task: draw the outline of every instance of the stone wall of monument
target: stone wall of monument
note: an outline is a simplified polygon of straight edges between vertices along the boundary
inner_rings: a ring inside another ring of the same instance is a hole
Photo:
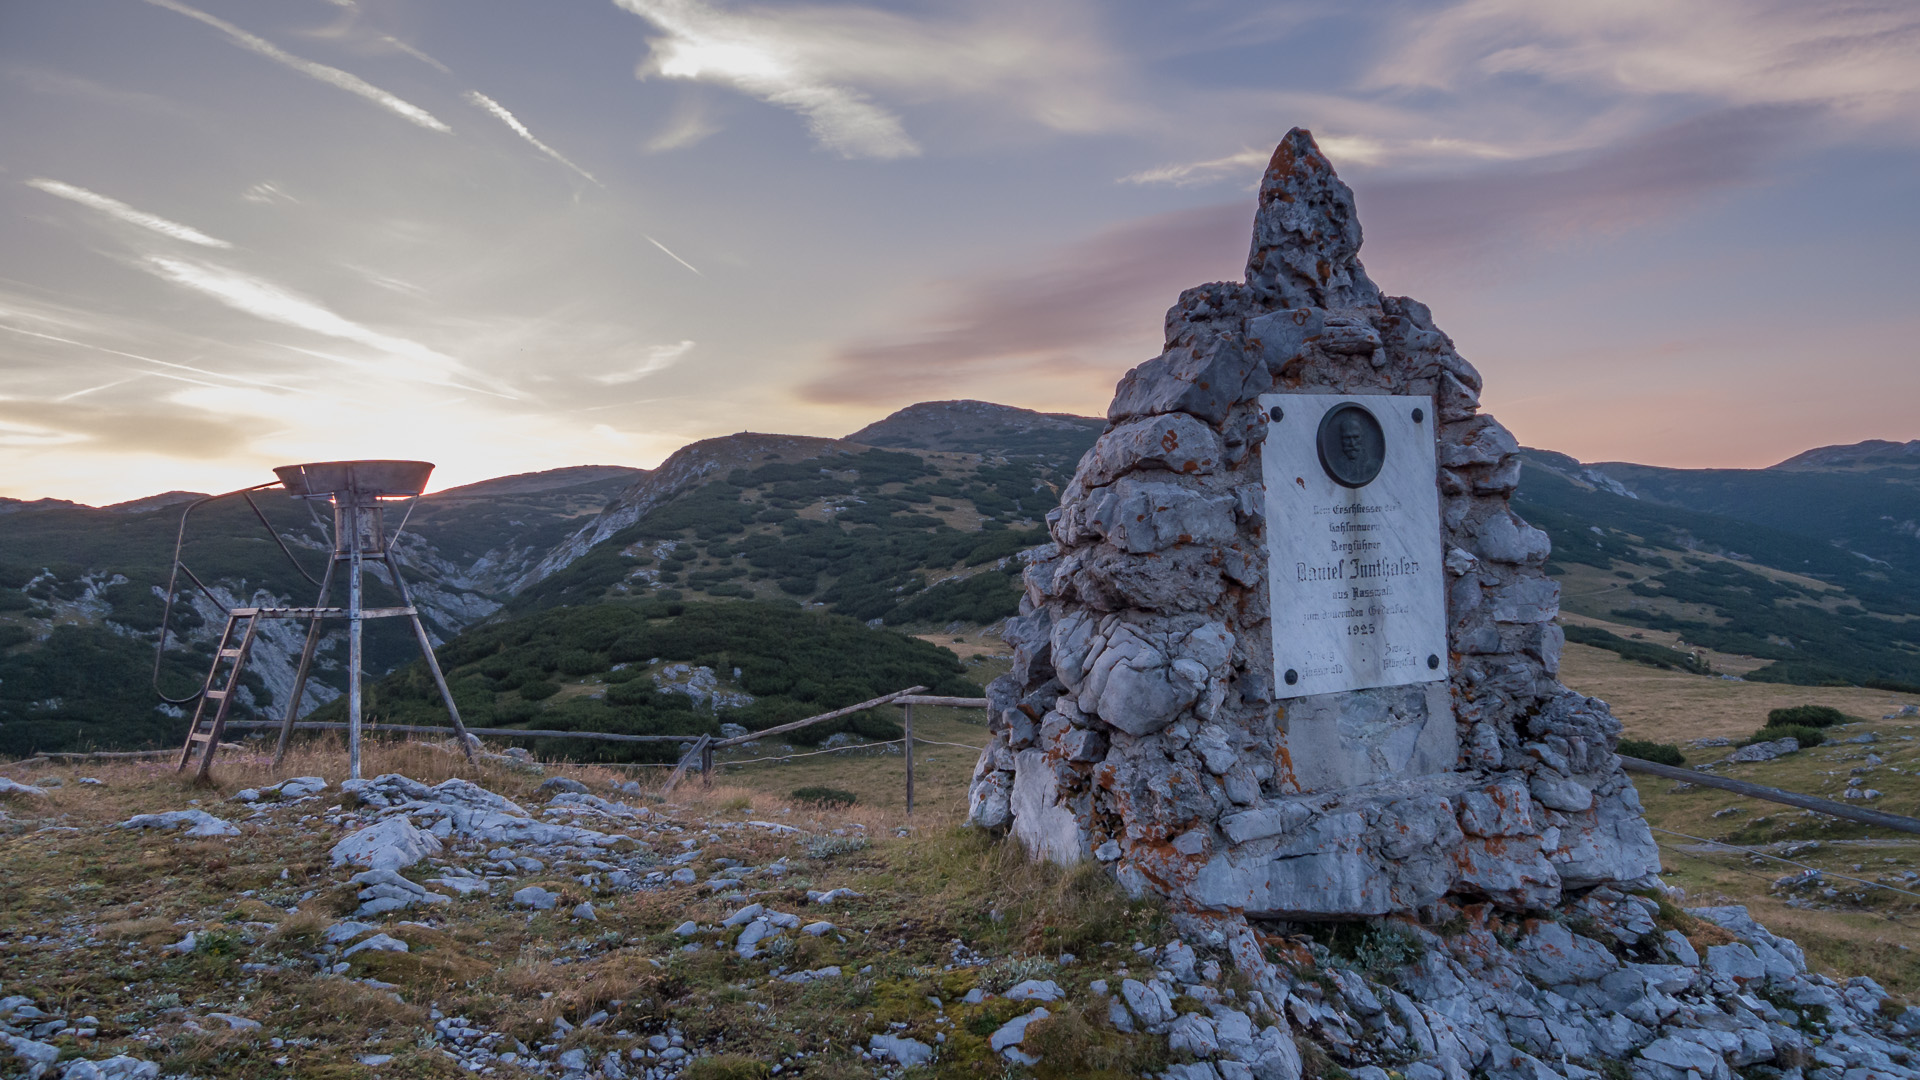
[[[1508,507],[1520,470],[1514,437],[1478,407],[1482,380],[1417,300],[1382,295],[1356,258],[1362,239],[1352,195],[1305,131],[1294,129],[1278,147],[1262,182],[1246,281],[1187,289],[1167,315],[1165,351],[1121,379],[1103,433],[1048,519],[1054,541],[1028,566],[1022,613],[1004,631],[1016,651],[1013,671],[990,686],[992,738],[976,769],[969,800],[973,824],[1012,830],[1038,857],[1101,860],[1132,889],[1168,894],[1192,911],[1314,918],[1412,911],[1447,894],[1483,896],[1512,909],[1551,906],[1570,888],[1639,880],[1658,871],[1657,851],[1613,750],[1619,726],[1604,704],[1559,685],[1558,585],[1544,573],[1549,541]],[[1275,692],[1274,640],[1299,630],[1270,623],[1261,446],[1271,420],[1256,398],[1269,394],[1417,395],[1432,400],[1445,574],[1446,680],[1282,700]]]

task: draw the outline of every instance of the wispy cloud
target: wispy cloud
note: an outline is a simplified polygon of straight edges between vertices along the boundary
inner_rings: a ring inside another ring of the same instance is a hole
[[[1146,185],[1194,186],[1213,182],[1229,176],[1250,177],[1253,184],[1257,186],[1262,170],[1271,156],[1271,151],[1243,150],[1233,154],[1201,161],[1169,164],[1133,173],[1120,178],[1123,183]]]
[[[36,178],[24,182],[28,186],[88,207],[127,223],[173,239],[206,247],[225,249],[233,247],[229,242],[210,236],[194,228],[132,207],[125,203],[80,187],[51,179]]]
[[[624,370],[590,377],[593,381],[605,385],[620,385],[635,382],[670,367],[690,352],[696,344],[694,340],[683,340],[676,343],[650,346],[645,351],[643,360],[636,366]]]
[[[229,307],[264,320],[365,346],[393,358],[411,361],[411,367],[388,364],[380,369],[387,374],[416,381],[460,387],[499,397],[514,396],[470,385],[476,376],[458,360],[419,343],[371,328],[346,318],[317,303],[263,279],[207,263],[151,255],[136,264],[164,280],[210,297]]]
[[[1680,4],[1602,0],[1560,0],[1546,5],[1527,0],[1466,0],[1429,15],[1402,21],[1397,44],[1372,65],[1368,85],[1386,89],[1460,91],[1478,82],[1523,80],[1634,98],[1662,95],[1702,97],[1733,105],[1827,104],[1868,120],[1897,119],[1911,130],[1920,93],[1920,8],[1898,0],[1858,0],[1842,5],[1797,3],[1792,0],[1702,0]]]
[[[1454,267],[1498,252],[1515,261],[1586,235],[1613,233],[1664,218],[1713,194],[1758,182],[1782,147],[1804,135],[1819,111],[1811,106],[1756,106],[1723,110],[1643,133],[1594,152],[1555,155],[1455,176],[1362,181],[1357,184],[1358,201],[1370,238],[1367,257],[1378,281],[1383,267],[1409,270]],[[1383,255],[1387,262],[1374,266],[1374,257]]]
[[[0,321],[0,329],[14,334],[76,347],[152,365],[153,370],[143,370],[142,374],[208,387],[218,387],[230,384],[239,384],[292,392],[300,392],[293,388],[255,377],[215,371],[200,367],[163,360],[86,341],[32,330]],[[0,314],[17,316],[21,313],[0,309]]]
[[[687,269],[700,276],[705,276],[700,270],[668,248],[662,242],[647,234],[645,238],[654,246]]]
[[[241,196],[245,201],[263,204],[288,203],[297,203],[297,199],[274,183],[268,182],[261,182],[248,187]]]
[[[664,127],[641,144],[645,150],[656,153],[679,149],[694,145],[717,131],[718,127],[706,114],[697,101],[688,100],[675,110]]]
[[[194,19],[221,31],[242,47],[273,60],[296,71],[359,96],[422,127],[441,133],[451,132],[450,127],[426,111],[347,72],[290,54],[267,41],[225,21],[175,0],[146,0],[146,2]]]
[[[898,118],[858,90],[835,81],[831,70],[813,62],[806,49],[781,31],[777,19],[722,13],[693,0],[617,0],[620,6],[652,22],[666,33],[652,40],[652,56],[639,74],[721,83],[804,116],[817,140],[847,157],[897,158],[918,155],[920,147],[906,134]]]
[[[1098,408],[1120,372],[1159,350],[1160,314],[1179,292],[1195,282],[1241,276],[1251,213],[1246,203],[1233,203],[1153,216],[1110,228],[1088,239],[1027,260],[1019,268],[939,285],[948,301],[930,307],[900,332],[842,347],[831,356],[827,372],[801,387],[803,398],[820,403],[896,404],[937,396],[1008,394],[1031,401],[1039,394],[1064,407]]]
[[[382,35],[379,40],[385,44],[434,68],[444,74],[452,75],[452,71],[447,65],[414,46],[396,37],[389,35]]]
[[[528,128],[507,109],[495,100],[477,91],[468,91],[466,97],[473,103],[497,118],[511,130],[543,154],[596,185],[601,184],[594,176],[533,135]]]
[[[947,98],[1001,104],[1055,131],[1105,131],[1125,123],[1128,110],[1109,91],[1116,62],[1097,33],[1101,9],[1076,3],[1045,5],[990,3],[967,6],[963,15],[924,19],[852,5],[787,5],[721,10],[700,0],[614,0],[660,30],[638,75],[702,81],[725,86],[802,115],[818,143],[849,158],[904,158],[922,152],[896,112],[875,99],[879,92],[896,92],[919,101]]]

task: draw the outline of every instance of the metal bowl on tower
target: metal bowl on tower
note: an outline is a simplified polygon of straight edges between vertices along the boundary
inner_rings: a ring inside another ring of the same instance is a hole
[[[372,498],[406,498],[421,495],[434,468],[434,463],[408,460],[377,459],[369,460],[321,462],[277,467],[273,471],[294,498],[321,499],[353,493]]]

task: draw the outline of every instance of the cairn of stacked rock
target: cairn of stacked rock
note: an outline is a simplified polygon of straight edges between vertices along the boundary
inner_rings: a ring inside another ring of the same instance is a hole
[[[1104,430],[1047,520],[1053,540],[1029,561],[1021,612],[1004,630],[1016,653],[1012,670],[990,686],[992,736],[970,783],[970,822],[1013,832],[1037,858],[1101,861],[1133,892],[1161,894],[1192,915],[1346,918],[1415,911],[1451,894],[1521,911],[1554,907],[1569,890],[1647,882],[1660,863],[1634,789],[1614,756],[1619,724],[1605,705],[1559,684],[1558,585],[1544,572],[1549,540],[1509,508],[1521,469],[1515,437],[1478,407],[1482,380],[1417,300],[1383,295],[1357,260],[1362,237],[1353,197],[1305,130],[1293,129],[1278,146],[1261,183],[1246,280],[1188,288],[1166,316],[1165,350],[1120,380]],[[1278,692],[1274,651],[1302,630],[1270,618],[1267,481],[1260,451],[1272,421],[1262,395],[1414,395],[1428,402],[1444,580],[1444,678],[1301,697]]]

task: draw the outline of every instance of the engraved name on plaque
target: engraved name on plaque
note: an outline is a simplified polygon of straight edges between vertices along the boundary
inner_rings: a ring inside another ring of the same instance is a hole
[[[1417,396],[1272,395],[1259,398],[1270,422],[1261,453],[1266,487],[1269,578],[1276,692],[1281,699],[1445,679],[1448,674],[1443,561],[1432,400]]]

